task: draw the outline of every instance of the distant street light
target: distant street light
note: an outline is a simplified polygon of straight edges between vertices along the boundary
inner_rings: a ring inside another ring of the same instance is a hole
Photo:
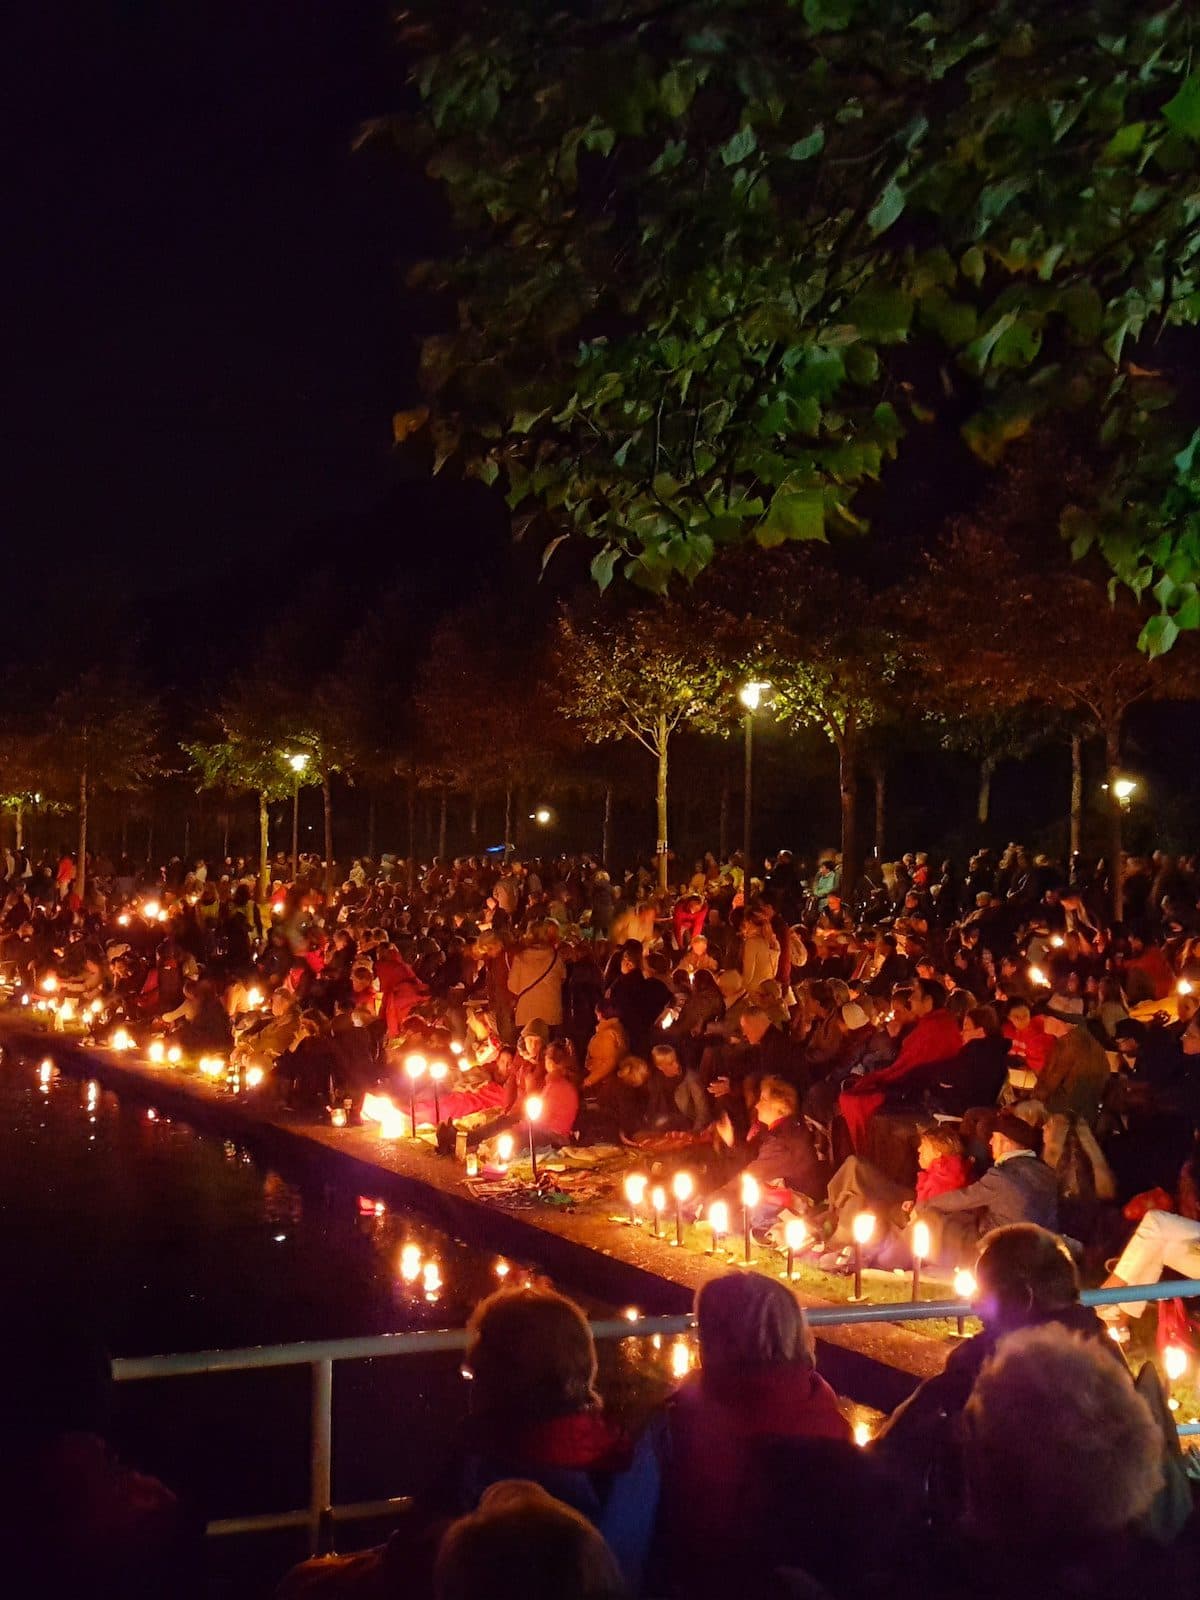
[[[540,807],[532,814],[532,819],[536,821],[539,825],[546,826],[552,821],[552,814],[549,808],[544,807]]]
[[[294,775],[292,846],[292,874],[293,884],[298,878],[299,793],[301,777],[309,762],[309,755],[305,753],[294,753],[287,756],[287,761]]]
[[[743,853],[744,895],[748,900],[752,866],[751,859],[752,829],[753,718],[761,703],[764,692],[770,689],[769,682],[750,680],[739,689],[739,700],[745,709],[744,722],[744,786]]]
[[[1129,778],[1118,778],[1113,785],[1113,791],[1118,801],[1123,805],[1127,804],[1137,789],[1137,782]]]

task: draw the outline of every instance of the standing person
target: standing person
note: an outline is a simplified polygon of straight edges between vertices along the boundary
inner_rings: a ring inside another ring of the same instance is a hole
[[[559,1029],[563,1021],[562,993],[567,971],[557,948],[557,930],[552,923],[540,923],[533,929],[527,943],[512,956],[507,985],[512,998],[516,1024],[521,1028],[538,1018],[550,1029]]]

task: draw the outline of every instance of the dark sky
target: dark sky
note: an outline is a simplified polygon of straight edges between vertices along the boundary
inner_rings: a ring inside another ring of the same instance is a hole
[[[405,79],[385,0],[96,0],[74,5],[37,2],[3,32],[7,71],[3,212],[4,337],[0,496],[10,556],[32,587],[57,595],[81,578],[86,603],[197,591],[239,568],[256,547],[304,553],[365,529],[364,559],[423,558],[405,507],[429,491],[405,488],[390,445],[390,412],[413,399],[416,316],[403,291],[403,264],[429,247],[436,224],[427,190],[394,159],[350,151],[359,121],[401,103]]]

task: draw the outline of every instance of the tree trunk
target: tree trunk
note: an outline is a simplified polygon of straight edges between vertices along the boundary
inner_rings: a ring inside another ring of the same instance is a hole
[[[373,791],[368,798],[368,830],[367,853],[369,859],[373,861],[376,859],[376,803]]]
[[[991,786],[996,764],[994,756],[985,756],[980,763],[978,796],[977,803],[977,820],[980,825],[988,823],[990,812]]]
[[[512,815],[513,805],[513,791],[510,783],[505,792],[505,800],[503,852],[503,859],[505,863],[509,862],[511,851]]]
[[[259,824],[259,900],[265,901],[269,885],[269,813],[267,793],[261,790],[258,796]]]
[[[444,860],[446,855],[448,788],[444,783],[441,787],[438,829],[437,854],[439,860]]]
[[[753,773],[753,714],[748,709],[743,716],[744,756],[743,801],[743,845],[742,850],[745,893],[748,898],[753,869],[752,848]]]
[[[668,747],[669,738],[666,715],[659,716],[656,741],[657,756],[656,811],[657,832],[656,847],[659,890],[665,892],[668,886],[669,869],[668,852]]]
[[[612,812],[613,806],[613,785],[609,783],[605,785],[601,849],[601,866],[607,869],[611,845]]]
[[[881,863],[884,859],[886,844],[886,797],[887,779],[886,768],[880,763],[873,768],[873,777],[875,797],[874,848],[875,859]]]
[[[855,889],[858,877],[857,834],[857,731],[852,718],[838,740],[842,870],[840,883],[841,891],[848,909],[853,906]]]
[[[85,765],[80,775],[79,793],[78,852],[77,873],[75,887],[82,902],[85,895],[87,880],[88,810],[88,771]]]
[[[408,838],[407,842],[408,858],[407,877],[409,895],[414,892],[416,881],[416,791],[417,781],[415,769],[410,771],[407,798],[408,818]]]
[[[1117,784],[1121,775],[1120,748],[1120,718],[1115,718],[1105,728],[1105,752],[1110,829],[1109,834],[1110,875],[1112,912],[1114,923],[1123,919],[1124,901],[1122,823],[1122,806],[1117,794]]]
[[[190,851],[190,826],[191,822],[190,813],[185,813],[185,821],[183,851],[183,858],[185,869],[187,868]]]
[[[15,845],[18,852],[24,848],[24,806],[22,802],[18,801],[15,811],[14,823],[15,827]]]
[[[720,798],[718,852],[718,859],[721,864],[725,863],[728,858],[728,836],[730,789],[729,783],[726,779],[722,784]]]
[[[1069,852],[1072,863],[1081,850],[1083,801],[1083,742],[1081,733],[1074,731],[1071,736],[1071,780]]]
[[[473,849],[478,844],[478,790],[472,787],[469,798],[469,808],[468,829],[470,841]]]
[[[324,834],[324,876],[323,880],[324,892],[327,897],[332,894],[333,884],[333,818],[331,784],[329,776],[324,774],[321,783],[323,806]]]
[[[230,817],[227,811],[222,814],[222,865],[230,857]]]

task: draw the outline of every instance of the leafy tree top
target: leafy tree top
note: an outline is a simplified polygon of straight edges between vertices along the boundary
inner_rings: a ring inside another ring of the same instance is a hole
[[[1180,3],[1145,13],[1122,0],[935,0],[925,9],[895,0],[489,0],[454,7],[418,0],[408,9],[429,171],[448,192],[463,248],[420,275],[458,300],[456,331],[426,341],[423,363],[438,465],[454,455],[486,482],[501,482],[522,523],[595,541],[593,574],[603,587],[617,571],[652,590],[700,572],[722,546],[752,539],[767,547],[861,528],[854,495],[917,426],[945,420],[988,462],[1043,414],[1066,407],[1091,413],[1120,484],[1112,514],[1092,532],[1122,575],[1171,570],[1165,606],[1180,626],[1194,625],[1191,581],[1200,562],[1200,533],[1163,502],[1170,430],[1158,410],[1159,459],[1144,462],[1135,441],[1164,397],[1161,377],[1130,359],[1142,338],[1200,315],[1200,73],[1192,70],[1189,9]],[[425,411],[397,416],[398,439],[425,421]],[[1136,536],[1153,521],[1153,550]]]

